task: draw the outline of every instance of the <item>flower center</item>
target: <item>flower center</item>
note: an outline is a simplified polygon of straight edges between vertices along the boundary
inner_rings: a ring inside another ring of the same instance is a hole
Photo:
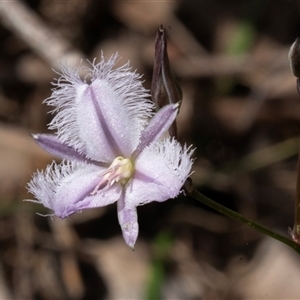
[[[119,182],[122,184],[126,184],[131,177],[133,173],[134,169],[133,165],[130,159],[122,157],[123,156],[119,156],[114,159],[114,160],[110,166],[101,174],[102,177],[100,181],[95,188],[91,194],[93,195],[97,193],[98,190],[107,186],[108,187],[112,186],[115,183]]]

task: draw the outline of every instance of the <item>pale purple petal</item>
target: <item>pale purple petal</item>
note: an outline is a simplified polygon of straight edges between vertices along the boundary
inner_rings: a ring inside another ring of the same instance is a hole
[[[65,218],[71,214],[88,208],[104,206],[116,202],[120,196],[121,191],[120,187],[116,185],[108,189],[99,191],[94,195],[91,194],[95,187],[101,179],[101,174],[104,169],[94,165],[66,162],[62,162],[59,166],[55,163],[47,167],[48,168],[43,172],[39,172],[34,175],[32,181],[28,184],[29,190],[36,198],[39,202],[49,209],[53,210],[55,215],[61,218]]]
[[[54,110],[57,114],[49,125],[49,129],[56,129],[59,139],[68,145],[73,147],[81,153],[85,153],[90,158],[97,161],[110,162],[118,155],[129,156],[136,147],[139,141],[139,136],[145,125],[148,118],[152,115],[151,112],[153,105],[147,98],[148,94],[142,86],[139,76],[135,72],[130,72],[130,68],[126,65],[120,68],[114,70],[112,69],[118,57],[114,56],[106,62],[103,58],[98,65],[92,65],[92,68],[86,70],[91,77],[91,85],[81,81],[79,77],[80,68],[75,72],[64,68],[62,76],[58,81],[57,87],[50,98],[46,100],[46,104],[58,107]]]
[[[143,149],[152,143],[160,139],[165,132],[167,131],[174,121],[177,115],[179,107],[179,103],[167,105],[162,108],[156,113],[142,133],[141,135],[139,144],[134,152],[132,156],[133,159],[137,158],[139,154],[143,151]]]
[[[95,79],[87,89],[83,98],[86,101],[78,102],[78,110],[82,113],[78,114],[78,122],[83,125],[79,125],[79,133],[81,140],[85,141],[88,156],[95,159],[99,158],[99,151],[108,155],[107,160],[112,160],[118,156],[129,157],[137,145],[141,130],[143,129],[140,122],[131,116],[131,110],[138,109],[139,103],[138,101],[135,107],[128,106],[124,100],[110,83],[105,79]],[[128,86],[129,92],[132,88]],[[90,117],[86,119],[87,114]],[[94,154],[96,153],[98,157]]]
[[[154,143],[145,149],[136,160],[135,165],[136,172],[127,189],[125,199],[126,205],[133,206],[143,205],[152,201],[164,201],[170,198],[176,197],[179,193],[185,181],[190,174],[193,161],[192,161],[191,156],[194,151],[189,148],[183,147],[174,139],[169,138],[163,141]]]
[[[127,245],[134,249],[134,246],[138,236],[139,227],[138,226],[138,220],[136,208],[135,206],[131,207],[125,205],[124,196],[123,194],[119,199],[118,204],[118,218],[120,226],[121,226],[123,237]]]
[[[107,117],[105,113],[106,107],[103,107],[99,100],[103,98],[110,102],[114,103],[114,99],[113,90],[106,86],[106,81],[98,82],[98,87],[94,82],[90,85],[86,85],[84,90],[80,97],[77,96],[76,103],[78,130],[78,137],[85,146],[87,156],[93,159],[107,162],[111,162],[116,157],[121,155],[121,151],[117,134],[116,136],[112,130],[110,122],[106,120]],[[117,110],[112,113],[117,115]]]
[[[86,155],[80,153],[73,148],[63,143],[58,139],[56,135],[52,134],[33,134],[32,136],[35,140],[38,145],[46,151],[51,154],[55,156],[59,157],[63,159],[76,161],[81,162],[93,163],[104,167],[106,165],[100,162],[96,162],[91,160],[85,156]]]

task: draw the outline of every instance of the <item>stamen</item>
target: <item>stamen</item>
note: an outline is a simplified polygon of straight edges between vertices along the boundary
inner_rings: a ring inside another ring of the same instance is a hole
[[[91,195],[95,195],[98,191],[98,190],[102,189],[106,187],[110,187],[115,183],[121,182],[119,183],[124,184],[129,180],[132,175],[134,170],[133,165],[130,159],[119,156],[120,157],[116,157],[110,166],[101,175],[102,178],[95,188],[91,193]]]

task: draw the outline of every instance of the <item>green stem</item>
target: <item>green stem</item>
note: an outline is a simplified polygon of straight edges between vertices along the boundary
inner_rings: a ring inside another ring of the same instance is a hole
[[[290,239],[283,236],[277,233],[276,233],[269,229],[239,214],[228,208],[227,208],[220,204],[205,196],[199,192],[195,189],[194,189],[188,193],[195,199],[215,210],[233,219],[243,223],[258,231],[275,239],[289,246],[294,249],[294,250],[300,254],[300,245]]]
[[[297,168],[297,172],[296,189],[295,209],[295,218],[293,230],[291,232],[292,239],[297,243],[300,243],[300,150],[298,156]]]

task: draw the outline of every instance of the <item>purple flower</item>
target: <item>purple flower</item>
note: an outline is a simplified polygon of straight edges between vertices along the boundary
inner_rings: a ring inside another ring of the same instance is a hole
[[[178,104],[166,105],[153,116],[153,103],[148,100],[148,93],[142,86],[139,75],[131,71],[128,63],[120,68],[113,69],[118,55],[114,55],[106,62],[102,56],[100,64],[91,64],[90,68],[79,67],[75,70],[63,68],[51,97],[45,100],[48,105],[55,106],[55,116],[48,128],[56,130],[55,134],[37,134],[33,136],[37,143],[48,152],[65,160],[58,164],[54,162],[43,171],[35,173],[27,188],[38,200],[32,200],[54,211],[54,215],[63,218],[85,209],[105,206],[117,201],[119,221],[126,244],[133,248],[138,235],[137,206],[154,201],[161,202],[178,195],[186,179],[190,175],[192,163],[191,157],[193,149],[181,146],[174,138],[165,137],[178,112]],[[79,78],[82,71],[86,71],[87,75],[84,81]]]

